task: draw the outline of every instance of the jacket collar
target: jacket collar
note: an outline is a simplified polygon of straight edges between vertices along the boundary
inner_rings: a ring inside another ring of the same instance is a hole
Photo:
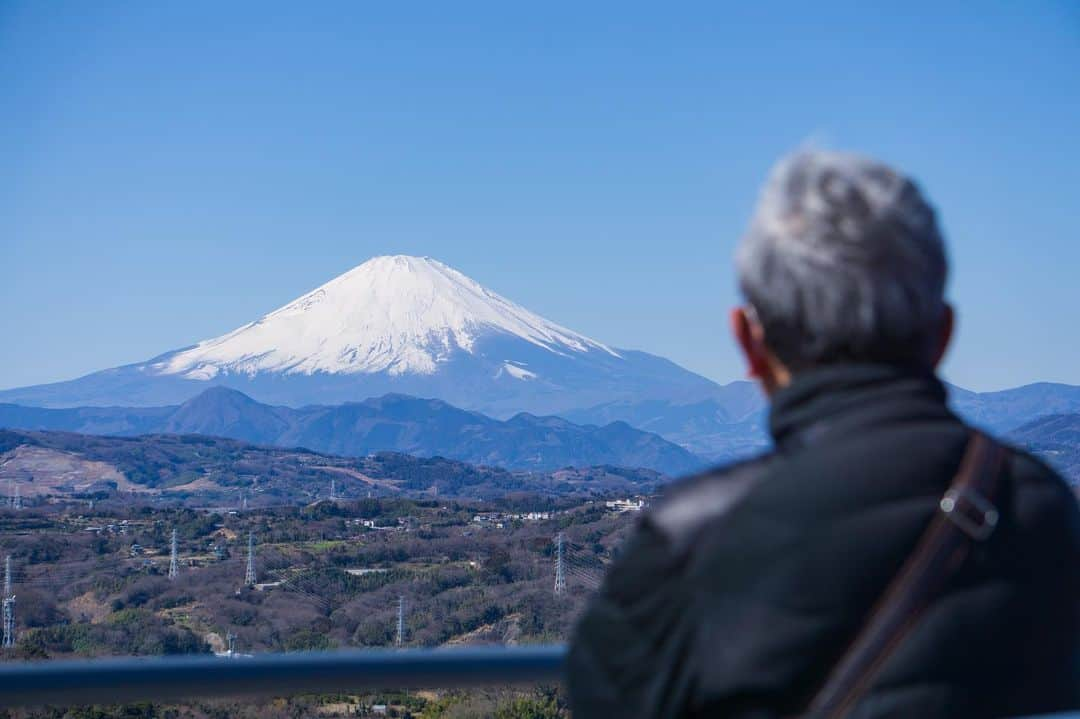
[[[852,430],[881,422],[909,419],[956,419],[946,406],[947,393],[944,385],[933,373],[888,365],[851,364],[822,367],[799,373],[789,385],[773,395],[769,416],[769,431],[780,450],[816,441],[822,434]]]

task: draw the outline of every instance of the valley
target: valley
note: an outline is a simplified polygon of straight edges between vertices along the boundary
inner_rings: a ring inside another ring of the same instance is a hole
[[[12,591],[17,598],[15,646],[1,650],[5,660],[43,660],[84,656],[216,653],[225,661],[254,653],[354,647],[426,647],[484,643],[512,644],[564,640],[632,523],[635,513],[615,510],[602,501],[539,499],[487,502],[446,502],[388,498],[325,501],[306,506],[224,511],[156,508],[143,502],[57,502],[22,510],[0,509],[0,556],[10,556]],[[296,707],[330,716],[363,713],[374,704],[389,704],[415,716],[437,717],[463,703],[559,702],[540,689],[527,691],[427,692],[420,696],[391,692],[271,701],[152,708],[176,716],[295,716]],[[561,562],[567,589],[555,592],[555,574]],[[176,534],[176,572],[170,575],[172,533]]]

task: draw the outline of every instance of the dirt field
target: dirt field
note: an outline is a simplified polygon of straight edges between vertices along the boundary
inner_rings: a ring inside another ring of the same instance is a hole
[[[88,492],[108,488],[113,484],[117,490],[152,494],[156,491],[131,482],[113,466],[103,462],[90,461],[71,453],[46,448],[23,445],[0,456],[0,485],[6,490],[9,482],[17,482],[22,496],[59,495]]]

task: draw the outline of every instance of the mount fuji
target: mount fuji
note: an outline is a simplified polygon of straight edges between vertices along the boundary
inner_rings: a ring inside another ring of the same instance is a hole
[[[523,411],[539,414],[559,413],[615,402],[651,400],[683,402],[716,395],[720,386],[665,359],[639,351],[614,348],[545,319],[487,289],[461,273],[429,257],[385,256],[371,259],[279,309],[226,334],[134,364],[101,371],[70,381],[0,391],[0,401],[45,407],[126,405],[143,407],[184,402],[214,385],[236,389],[262,402],[293,406],[352,402],[393,392],[437,399],[502,418]]]

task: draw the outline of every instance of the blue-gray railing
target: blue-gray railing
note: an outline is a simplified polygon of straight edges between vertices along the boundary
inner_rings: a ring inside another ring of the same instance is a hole
[[[303,693],[338,693],[358,691],[415,688],[455,688],[515,684],[555,683],[561,681],[566,647],[550,645],[512,648],[494,647],[423,650],[356,650],[229,657],[191,656],[160,658],[116,658],[0,664],[0,707],[52,705],[106,704],[252,696],[281,696]],[[1040,719],[1080,719],[1080,714],[1070,713]]]
[[[184,656],[161,658],[109,658],[88,660],[0,663],[0,706],[119,704],[144,701],[179,701],[187,699],[260,695],[279,696],[302,693],[328,693],[405,688],[449,688],[560,682],[566,647],[550,646],[459,648],[455,649],[361,650],[269,654],[241,657]]]

